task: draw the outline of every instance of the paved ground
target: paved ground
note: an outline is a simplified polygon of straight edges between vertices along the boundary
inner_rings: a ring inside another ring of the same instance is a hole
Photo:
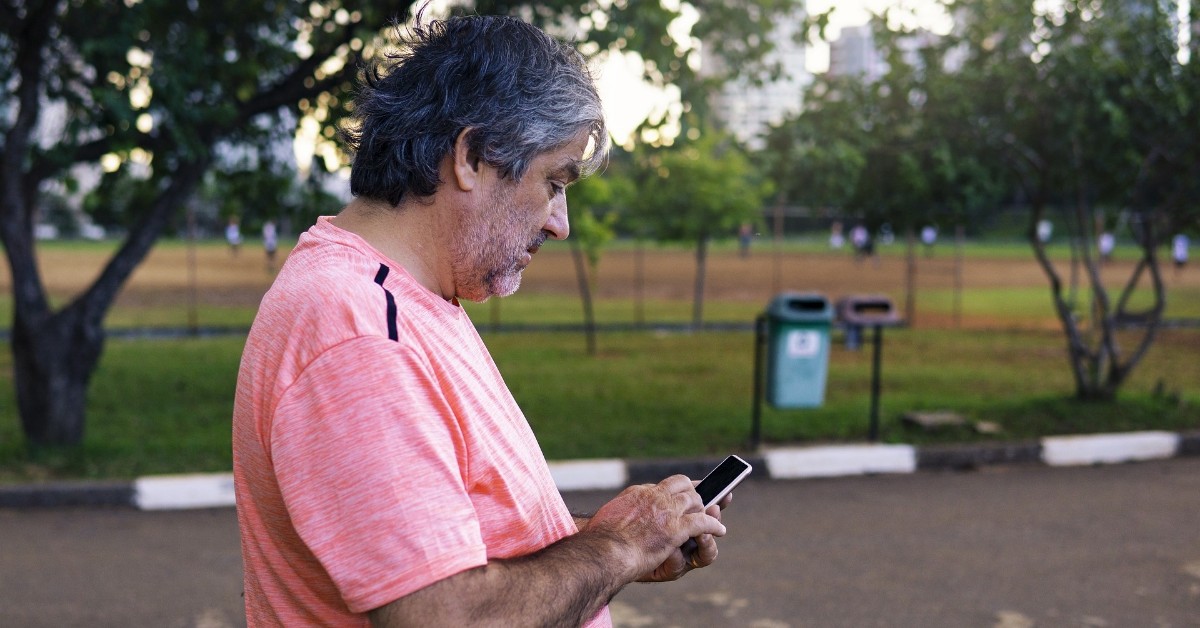
[[[1000,467],[973,473],[940,473],[795,481],[753,481],[740,488],[726,518],[730,531],[717,566],[670,585],[632,585],[618,596],[613,608],[619,626],[886,627],[1200,627],[1200,458],[1191,458],[1094,468]],[[236,523],[231,509],[172,512],[143,512],[121,509],[51,509],[43,510],[0,510],[0,626],[180,626],[212,628],[242,625]],[[612,492],[570,493],[567,501],[577,510],[593,508]]]

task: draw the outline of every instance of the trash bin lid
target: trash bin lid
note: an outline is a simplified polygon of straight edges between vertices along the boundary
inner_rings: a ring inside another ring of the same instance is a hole
[[[837,306],[839,317],[844,323],[854,325],[872,325],[888,326],[900,324],[901,320],[892,300],[888,296],[876,295],[850,295],[839,300]]]
[[[772,319],[793,322],[830,322],[833,318],[833,309],[829,300],[823,295],[816,293],[781,293],[772,299],[767,310],[768,317]]]

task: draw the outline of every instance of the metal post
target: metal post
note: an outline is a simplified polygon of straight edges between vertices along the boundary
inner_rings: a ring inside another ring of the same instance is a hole
[[[187,326],[190,335],[197,336],[199,332],[198,327],[198,292],[197,269],[197,254],[196,250],[197,230],[195,213],[190,202],[187,206],[187,242],[186,255],[187,259],[188,291]]]
[[[752,424],[750,444],[751,450],[757,450],[761,441],[761,413],[762,397],[764,396],[763,375],[764,347],[766,343],[766,319],[765,314],[759,314],[755,322],[754,370],[752,416]]]
[[[875,325],[873,337],[873,365],[871,389],[871,401],[869,435],[869,442],[877,442],[879,437],[879,408],[881,363],[882,325]]]

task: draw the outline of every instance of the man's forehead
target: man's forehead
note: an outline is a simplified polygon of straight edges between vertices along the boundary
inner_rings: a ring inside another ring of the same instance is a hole
[[[569,182],[577,180],[580,176],[583,168],[588,159],[588,151],[594,149],[594,142],[590,135],[582,133],[572,141],[567,144],[543,154],[541,158],[546,165],[546,172],[554,177],[564,179]]]

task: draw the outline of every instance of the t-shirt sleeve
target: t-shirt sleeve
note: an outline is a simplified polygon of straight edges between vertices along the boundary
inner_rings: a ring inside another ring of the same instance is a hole
[[[466,490],[466,450],[460,430],[428,363],[416,352],[390,340],[372,337],[350,340],[328,350],[307,366],[281,399],[273,415],[270,439],[272,464],[293,526],[333,581],[352,612],[367,612],[460,571],[486,564],[487,557],[474,507]]]

